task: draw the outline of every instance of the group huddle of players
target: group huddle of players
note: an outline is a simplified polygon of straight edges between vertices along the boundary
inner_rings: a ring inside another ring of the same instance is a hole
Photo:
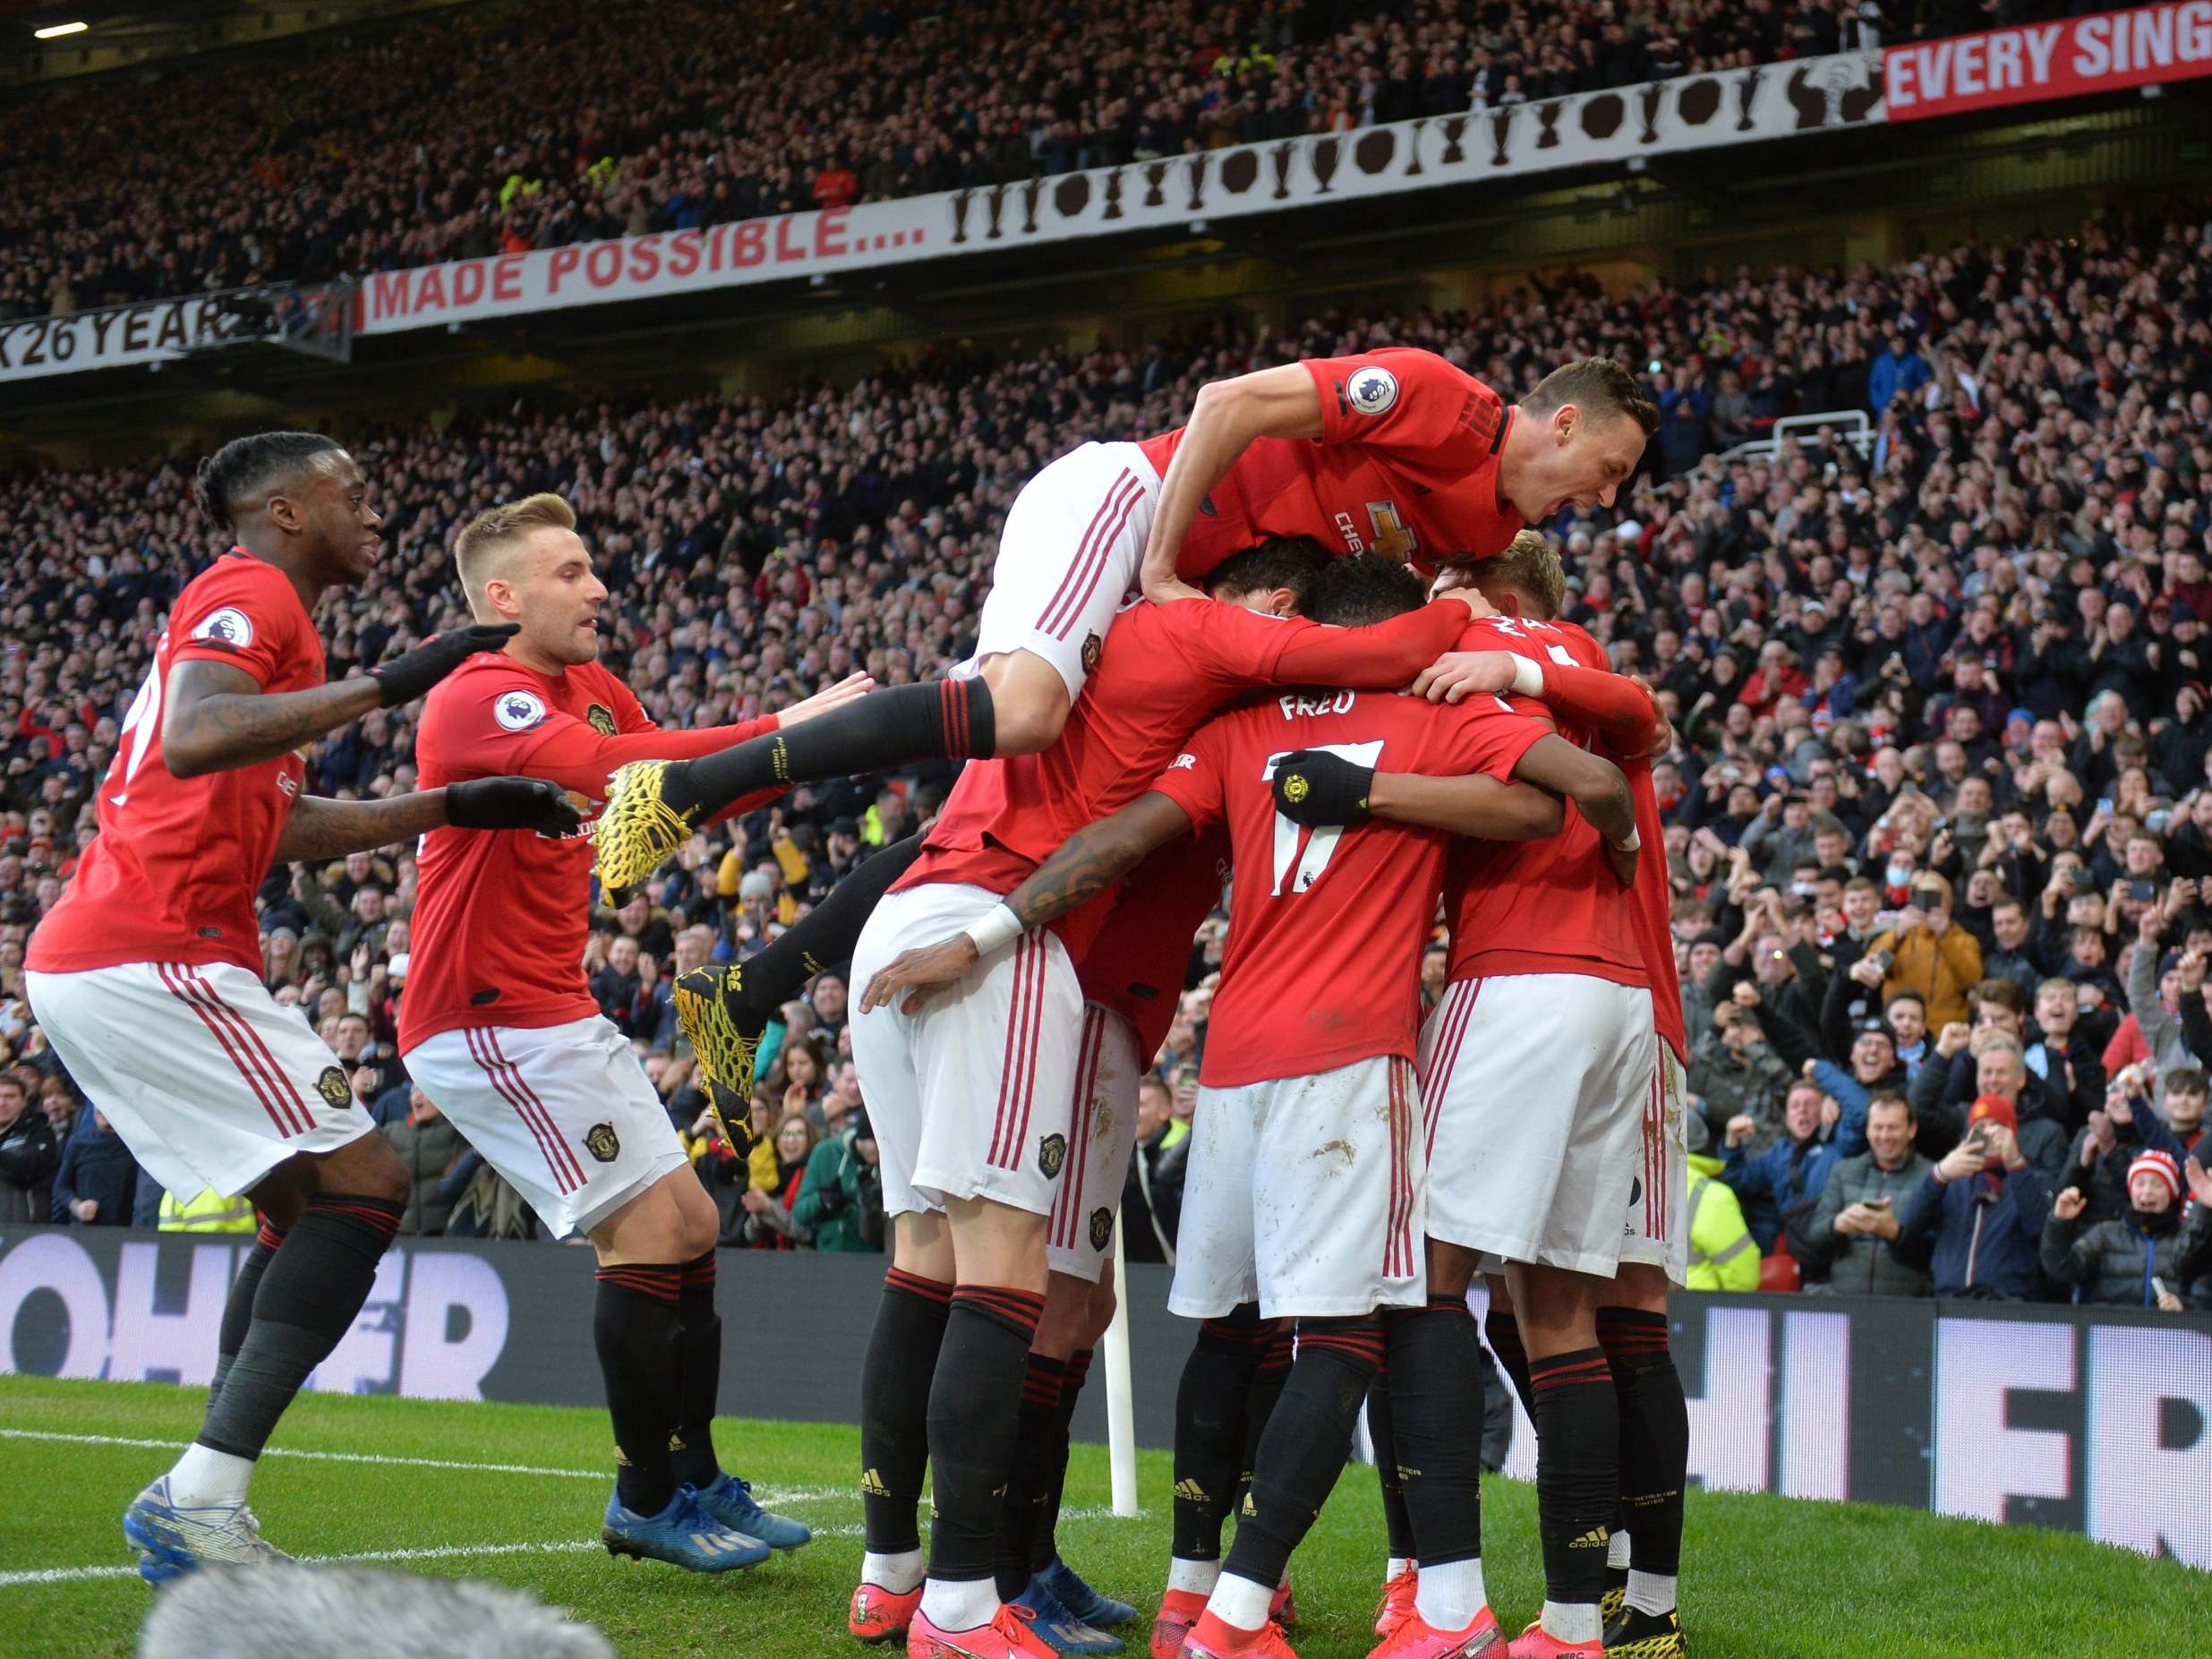
[[[397,1223],[406,1178],[316,1044],[259,986],[251,897],[269,863],[424,836],[401,1049],[413,1078],[559,1235],[585,1234],[599,1255],[595,1336],[618,1452],[608,1547],[718,1571],[807,1541],[716,1462],[715,1215],[633,1052],[593,1005],[580,966],[592,889],[644,881],[702,825],[792,785],[948,757],[970,761],[928,831],[872,857],[758,956],[682,975],[674,999],[717,1106],[746,1099],[760,1032],[811,973],[851,958],[854,1055],[880,1151],[893,1255],[860,1384],[866,1549],[850,1628],[927,1659],[1118,1652],[1107,1628],[1136,1617],[1059,1561],[1054,1537],[1071,1413],[1114,1300],[1108,1265],[1141,1073],[1166,1034],[1197,927],[1230,891],[1230,929],[1201,1073],[1170,1309],[1202,1323],[1178,1394],[1174,1562],[1150,1641],[1159,1659],[1288,1655],[1288,1561],[1340,1474],[1365,1401],[1392,1534],[1377,1655],[1426,1659],[1508,1649],[1482,1584],[1474,1272],[1493,1275],[1489,1334],[1536,1424],[1547,1601],[1512,1655],[1680,1654],[1674,1600],[1687,1426],[1662,1310],[1683,1264],[1679,1013],[1648,759],[1671,739],[1650,696],[1557,614],[1561,572],[1533,523],[1614,499],[1658,419],[1625,371],[1602,359],[1562,367],[1516,405],[1430,353],[1383,350],[1265,370],[1204,388],[1184,428],[1142,442],[1087,443],[1042,469],[1010,508],[973,659],[944,680],[879,690],[859,678],[749,726],[662,732],[597,657],[604,586],[558,496],[494,506],[457,536],[457,571],[476,623],[359,679],[322,686],[312,600],[373,566],[376,518],[353,461],[329,440],[276,433],[232,444],[201,469],[201,504],[240,544],[179,598],[100,805],[101,835],[30,953],[31,1003],[67,1065],[166,1186],[250,1193],[267,1219],[226,1310],[217,1382],[198,1441],[124,1516],[147,1577],[275,1555],[243,1503],[252,1461],[298,1384],[352,1321]],[[364,804],[302,800],[293,748],[375,706],[424,693],[417,795]],[[1417,962],[1441,907],[1452,936],[1448,994],[1422,1026]]]

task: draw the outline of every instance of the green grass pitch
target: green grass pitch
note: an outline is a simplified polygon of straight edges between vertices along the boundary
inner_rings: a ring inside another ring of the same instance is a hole
[[[596,1539],[608,1485],[604,1417],[580,1410],[309,1395],[288,1415],[256,1480],[253,1501],[271,1541],[303,1557],[389,1554],[407,1569],[510,1582],[600,1624],[623,1655],[773,1659],[862,1655],[841,1625],[860,1552],[855,1429],[723,1419],[716,1435],[726,1465],[755,1481],[757,1494],[817,1529],[814,1544],[750,1572],[708,1578],[607,1557]],[[1787,1659],[1834,1654],[2019,1655],[2212,1652],[2211,1582],[2189,1569],[2037,1528],[2002,1528],[1883,1509],[1692,1492],[1684,1586],[1685,1624],[1699,1659]],[[119,1530],[120,1509],[196,1428],[203,1391],[191,1389],[0,1377],[0,1655],[57,1659],[128,1655],[148,1598]],[[1302,1659],[1358,1659],[1366,1653],[1382,1560],[1379,1501],[1371,1469],[1350,1467],[1292,1569],[1302,1621],[1294,1641]],[[1140,1519],[1108,1516],[1106,1449],[1082,1444],[1075,1452],[1061,1539],[1068,1557],[1100,1587],[1151,1610],[1166,1576],[1167,1458],[1142,1455]],[[1510,1632],[1533,1615],[1542,1597],[1530,1489],[1497,1479],[1485,1486],[1486,1573],[1493,1605]],[[1141,1655],[1145,1625],[1122,1631]]]

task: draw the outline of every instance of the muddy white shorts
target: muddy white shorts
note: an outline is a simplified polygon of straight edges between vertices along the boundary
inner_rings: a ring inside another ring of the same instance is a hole
[[[1687,1196],[1687,1158],[1684,1132],[1687,1090],[1685,1071],[1670,1048],[1661,1039],[1655,1043],[1657,1053],[1653,1081],[1641,1121],[1642,1158],[1627,1218],[1619,1253],[1621,1263],[1641,1263],[1662,1268],[1674,1285],[1686,1286],[1690,1242]]]
[[[961,980],[937,989],[912,1016],[892,1005],[853,1016],[853,1058],[880,1151],[886,1214],[940,1210],[948,1199],[983,1198],[1050,1217],[1066,1180],[1084,1004],[1069,954],[1058,936],[1040,930],[1024,935],[979,961]],[[855,947],[851,982],[858,990],[902,951],[949,939],[1002,903],[1002,895],[966,884],[930,883],[887,894],[875,907]]]
[[[1433,1176],[1428,1227],[1434,1237],[1502,1257],[1610,1278],[1619,1261],[1626,1219],[1637,1194],[1644,1157],[1643,1122],[1653,1104],[1655,1035],[1650,991],[1583,974],[1532,974],[1469,979],[1451,982],[1421,1034],[1421,1073],[1427,1149]]]
[[[1255,1299],[1263,1317],[1354,1317],[1385,1306],[1420,1306],[1425,1302],[1423,1179],[1413,1069],[1401,1057],[1373,1057],[1318,1074],[1223,1088],[1201,1087],[1192,1125],[1169,1309],[1183,1318],[1218,1318]]]
[[[298,1153],[329,1153],[375,1130],[374,1123],[355,1100],[344,1069],[299,1013],[278,1005],[256,975],[236,965],[139,962],[68,972],[26,971],[25,983],[33,1014],[75,1083],[120,1134],[138,1163],[165,1189],[187,1199],[206,1187],[227,1197],[247,1191],[277,1166]]]
[[[425,1039],[404,1055],[412,1079],[495,1169],[521,1193],[555,1237],[586,1232],[688,1160],[671,1121],[628,1039],[605,1018],[594,1015],[548,1028],[480,1027],[446,1030]]]
[[[1046,1254],[1050,1270],[1097,1283],[1111,1257],[1112,1235],[1134,1147],[1138,1081],[1141,1072],[1132,1029],[1123,1016],[1091,1003],[1084,1006],[1065,1174],[1049,1220]]]
[[[1049,661],[1067,685],[1071,702],[1080,695],[1124,597],[1135,588],[1159,487],[1159,477],[1138,444],[1088,442],[1049,463],[1020,491],[1007,514],[988,594],[978,620],[978,639],[971,666],[987,655],[1026,649]]]

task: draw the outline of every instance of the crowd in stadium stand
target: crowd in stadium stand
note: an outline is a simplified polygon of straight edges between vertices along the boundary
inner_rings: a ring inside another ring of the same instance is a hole
[[[801,9],[711,0],[551,0],[530,7],[477,5],[379,30],[185,64],[149,84],[139,76],[53,89],[0,115],[0,320],[277,280],[316,281],[464,258],[1018,179],[1230,144],[1521,101],[1991,25],[1991,6],[1970,0],[1516,0],[1463,6],[1435,0],[1276,0],[1077,7],[1012,0],[937,8],[902,0],[838,0]]]
[[[1205,379],[1388,342],[1432,347],[1510,392],[1589,351],[1649,366],[1665,420],[1627,500],[1559,530],[1570,577],[1567,612],[1659,688],[1678,743],[1658,768],[1689,1031],[1697,1284],[2212,1306],[2212,1184],[2198,1161],[2212,1042],[2212,211],[2192,203],[1998,248],[1965,244],[1883,271],[1744,273],[1611,296],[1571,273],[1486,315],[1327,316],[1277,333],[1213,326],[1139,351],[955,361],[771,398],[585,406],[351,439],[388,516],[385,569],[320,613],[337,675],[459,620],[445,538],[482,505],[543,488],[572,498],[611,589],[609,654],[663,724],[712,723],[795,700],[859,665],[889,684],[935,673],[962,655],[1005,504],[1039,463],[1081,439],[1172,426]],[[22,475],[0,486],[7,622],[0,687],[6,814],[0,837],[0,1215],[120,1224],[158,1205],[45,1050],[21,996],[21,938],[68,877],[167,599],[220,545],[187,509],[185,469]],[[673,971],[755,950],[862,857],[928,817],[951,776],[942,768],[809,791],[696,839],[645,893],[601,917],[586,968],[602,1010],[634,1039],[711,1180],[730,1246],[879,1249],[880,1201],[846,1028],[847,986],[827,974],[772,1028],[753,1113],[761,1145],[743,1162],[717,1144],[668,1007]],[[418,1177],[411,1227],[526,1233],[527,1215],[401,1075],[389,1048],[406,975],[413,858],[397,850],[272,874],[263,893],[267,981],[324,1034]],[[1144,1093],[1128,1236],[1140,1260],[1168,1245],[1221,923],[1195,945],[1184,1006]],[[317,747],[312,776],[323,792],[380,794],[411,786],[411,709],[373,714]],[[1759,458],[1723,454],[1789,413],[1851,409],[1875,423],[1865,455],[1826,429]]]

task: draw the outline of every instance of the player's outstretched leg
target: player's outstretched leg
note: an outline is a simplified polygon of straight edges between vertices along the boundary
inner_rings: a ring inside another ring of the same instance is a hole
[[[1295,1358],[1254,1458],[1251,1487],[1233,1545],[1206,1610],[1184,1644],[1189,1659],[1220,1659],[1247,1655],[1282,1659],[1292,1652],[1269,1612],[1293,1552],[1314,1521],[1343,1469],[1358,1414],[1380,1361],[1384,1338],[1379,1320],[1371,1314],[1357,1319],[1300,1320]]]
[[[903,1638],[921,1599],[925,1567],[918,1528],[919,1501],[927,1459],[927,1390],[915,1385],[918,1379],[935,1374],[945,1333],[953,1284],[894,1265],[886,1273],[884,1294],[864,1360],[861,1381],[861,1485],[865,1540],[861,1576],[850,1603],[849,1629],[862,1641],[875,1643]],[[901,1216],[896,1224],[901,1255],[909,1254],[910,1236],[920,1228],[943,1229],[942,1218]]]
[[[745,962],[709,964],[678,975],[670,996],[680,1030],[694,1048],[705,1091],[731,1147],[742,1146],[749,1136],[748,1112],[758,1044],[771,1019],[816,975],[850,958],[863,926],[879,899],[912,863],[921,849],[918,834],[884,848],[860,862],[816,905],[757,954]]]
[[[311,1162],[295,1159],[254,1190],[256,1203],[289,1222],[264,1257],[258,1282],[251,1287],[251,1311],[219,1390],[212,1391],[200,1432],[169,1472],[137,1494],[123,1517],[125,1537],[140,1552],[140,1572],[153,1582],[209,1563],[256,1564],[286,1558],[260,1537],[245,1497],[255,1461],[306,1377],[337,1345],[368,1298],[379,1261],[397,1232],[405,1209],[406,1174],[382,1139],[366,1135]]]
[[[1417,1569],[1413,1597],[1403,1619],[1374,1651],[1376,1659],[1448,1659],[1503,1642],[1496,1619],[1488,1604],[1482,1564],[1481,1502],[1481,1422],[1472,1385],[1480,1375],[1479,1346],[1464,1294],[1473,1266],[1471,1253],[1432,1244],[1430,1253],[1431,1291],[1424,1308],[1390,1310],[1385,1314],[1392,1424]],[[1439,1254],[1460,1257],[1456,1272],[1439,1261]]]
[[[1601,1305],[1597,1316],[1599,1337],[1612,1372],[1619,1423],[1621,1506],[1633,1537],[1623,1605],[1605,1629],[1605,1646],[1647,1659],[1676,1659],[1687,1653],[1677,1605],[1687,1457],[1687,1418],[1681,1381],[1670,1354],[1663,1271],[1647,1267],[1624,1267],[1617,1289],[1638,1295],[1639,1306]]]
[[[640,883],[683,844],[698,825],[741,797],[781,786],[865,774],[927,759],[988,757],[995,752],[992,691],[981,677],[968,677],[882,689],[831,713],[695,760],[635,762],[614,774],[606,803],[594,830],[598,878],[611,888]]]
[[[1595,1302],[1602,1283],[1588,1275],[1515,1263],[1509,1269],[1516,1313],[1526,1343],[1538,1446],[1539,1519],[1547,1590],[1542,1616],[1510,1644],[1512,1659],[1602,1659],[1602,1628],[1601,1608],[1610,1531],[1619,1503],[1619,1424],[1610,1365],[1595,1337]]]
[[[799,1521],[766,1510],[753,1500],[750,1483],[728,1474],[720,1464],[712,1433],[718,1401],[723,1324],[716,1307],[716,1255],[712,1247],[680,1266],[678,1330],[675,1346],[679,1388],[677,1429],[670,1443],[671,1471],[678,1484],[693,1487],[701,1510],[735,1533],[756,1539],[774,1550],[793,1551],[811,1541],[811,1530]]]
[[[1223,1319],[1204,1321],[1181,1376],[1176,1400],[1171,1563],[1166,1590],[1149,1639],[1153,1659],[1176,1659],[1219,1577],[1223,1523],[1244,1482],[1248,1413],[1253,1384],[1274,1336],[1273,1322],[1260,1320],[1257,1303],[1243,1304]]]

